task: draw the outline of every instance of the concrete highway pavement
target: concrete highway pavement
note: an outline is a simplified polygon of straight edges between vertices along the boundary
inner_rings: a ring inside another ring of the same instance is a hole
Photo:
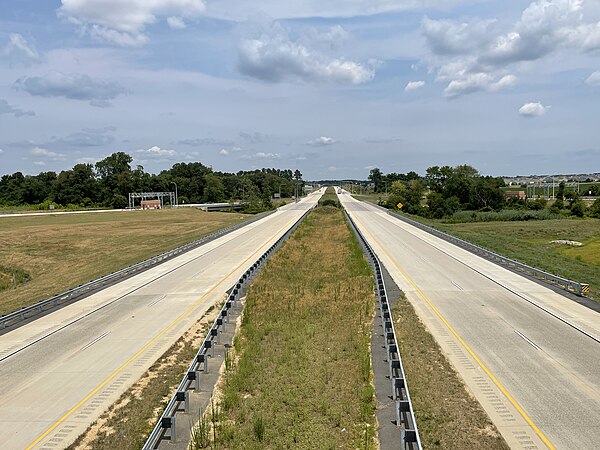
[[[296,203],[286,205],[273,214],[79,301],[21,327],[0,337],[0,440],[2,449],[42,448],[53,449],[67,447],[82,432],[132,384],[194,323],[214,304],[224,297],[226,291],[265,250],[300,218],[302,214],[316,203],[323,191],[319,191]]]
[[[355,200],[345,191],[338,197],[396,282],[404,291],[419,315],[512,448],[527,448],[600,449],[600,315],[551,290],[470,253],[395,218],[375,206]]]

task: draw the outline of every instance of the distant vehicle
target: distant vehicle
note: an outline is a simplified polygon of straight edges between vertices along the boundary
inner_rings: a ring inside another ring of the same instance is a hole
[[[343,193],[342,192],[341,189],[338,189],[337,192],[339,194]]]

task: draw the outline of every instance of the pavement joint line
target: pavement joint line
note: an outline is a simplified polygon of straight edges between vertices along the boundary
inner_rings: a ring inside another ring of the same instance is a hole
[[[232,270],[208,291],[191,305],[179,316],[149,341],[139,350],[96,387],[52,425],[34,441],[27,446],[25,450],[31,450],[54,430],[66,420],[86,402],[105,386],[155,342],[199,305],[202,301],[216,289],[235,272],[270,243],[269,239],[236,267]],[[275,233],[277,236],[283,230],[289,229],[290,225],[294,223],[297,219],[292,219]]]
[[[492,381],[518,411],[523,418],[533,430],[549,449],[555,450],[554,446],[532,420],[518,403],[510,394],[508,391],[492,373],[464,340],[439,311],[422,291],[409,276],[394,258],[390,255],[382,244],[364,225],[358,218],[354,218],[361,224],[363,229],[377,242],[382,250],[386,255],[394,264],[410,284],[414,287],[417,292],[456,338],[484,371],[489,376]]]
[[[548,314],[600,344],[600,338],[599,338],[584,330],[578,326],[541,305],[534,300],[512,289],[491,277],[469,265],[461,260],[440,248],[436,247],[431,243],[412,232],[402,227],[399,227],[416,238],[433,247],[460,263],[491,281],[501,287],[507,290],[516,296],[526,301]],[[522,278],[529,279],[518,272],[511,272],[524,277]],[[388,221],[398,226],[394,221]],[[450,245],[455,245],[449,242],[448,242]],[[483,259],[487,261],[484,257]],[[457,246],[455,247],[462,248]]]

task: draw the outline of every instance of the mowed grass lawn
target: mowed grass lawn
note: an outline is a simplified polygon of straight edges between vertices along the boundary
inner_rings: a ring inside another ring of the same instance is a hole
[[[560,219],[518,222],[492,222],[449,224],[433,222],[434,227],[508,257],[569,279],[590,284],[590,296],[600,302],[600,219]],[[581,242],[584,246],[578,247],[554,244],[550,241],[563,239]]]
[[[271,449],[295,448],[300,449],[376,448],[374,437],[374,400],[369,343],[374,304],[373,281],[372,274],[359,245],[350,231],[340,209],[327,206],[315,209],[272,258],[265,269],[254,281],[248,292],[241,329],[234,342],[235,352],[233,367],[226,370],[224,387],[220,396],[216,444],[205,436],[195,447]]]
[[[53,295],[207,235],[221,228],[247,220],[249,216],[235,213],[205,212],[190,208],[137,211],[64,215],[47,215],[36,217],[0,218],[0,269],[20,269],[29,274],[30,282],[0,292],[0,314],[8,313]]]

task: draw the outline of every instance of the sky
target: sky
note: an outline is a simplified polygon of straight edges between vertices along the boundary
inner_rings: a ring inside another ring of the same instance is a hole
[[[300,169],[306,179],[366,179],[373,166],[386,173],[415,171],[423,175],[429,166],[470,164],[486,175],[503,176],[600,172],[600,2],[593,0],[246,0],[0,0],[0,175],[20,171],[26,174],[65,170],[78,163],[93,163],[116,151],[125,152],[152,174],[171,167],[174,163],[198,161],[218,171],[250,170],[265,167]]]

